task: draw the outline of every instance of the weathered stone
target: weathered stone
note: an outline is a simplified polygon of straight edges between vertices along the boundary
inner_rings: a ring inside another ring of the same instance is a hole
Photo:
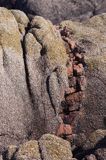
[[[95,154],[98,160],[105,160],[106,158],[106,150],[105,143],[103,144],[105,145],[95,151]],[[106,140],[105,141],[106,143]]]
[[[82,101],[83,97],[83,92],[77,92],[75,93],[74,93],[66,97],[66,101],[69,106],[71,106],[78,102],[80,103]]]
[[[72,135],[72,127],[70,125],[66,124],[60,124],[60,126],[59,127],[56,135],[62,137],[66,136],[67,138],[68,135]]]
[[[15,18],[18,24],[19,30],[23,37],[25,34],[25,29],[27,28],[29,21],[28,17],[25,15],[25,13],[19,10],[11,10],[11,11]]]
[[[86,156],[87,157],[83,159],[85,160],[97,160],[95,156],[96,155],[90,154],[92,155]]]
[[[83,75],[84,71],[83,65],[81,64],[76,65],[75,63],[73,70],[74,70],[74,74],[78,76],[79,76]]]
[[[18,151],[15,156],[16,160],[41,160],[39,149],[38,142],[34,140],[30,140],[32,141],[29,141],[25,143],[20,146]]]
[[[89,149],[98,148],[99,147],[100,148],[104,146],[105,146],[106,138],[105,139],[106,135],[106,130],[102,130],[98,129],[99,130],[94,131],[88,138],[86,142],[83,147],[84,149],[88,150]]]
[[[6,146],[11,144],[16,145],[30,137],[40,138],[44,133],[55,133],[58,126],[62,120],[58,115],[61,104],[64,98],[64,93],[66,88],[68,88],[68,79],[66,69],[66,65],[67,57],[65,48],[61,37],[51,22],[47,21],[40,17],[35,17],[31,23],[31,28],[25,36],[23,40],[20,35],[19,28],[20,23],[23,27],[23,28],[27,27],[29,21],[25,14],[20,11],[13,10],[11,11],[4,8],[0,8],[0,63],[1,67],[0,74],[0,114],[0,151]]]
[[[10,145],[9,147],[8,145],[6,157],[8,160],[10,160],[14,157],[16,152],[18,148],[18,147],[14,145]]]
[[[3,160],[3,158],[1,154],[0,156],[0,160]]]
[[[87,81],[85,76],[80,76],[79,78],[78,76],[78,80],[77,78],[79,86],[81,90],[81,91],[85,91],[87,87]]]
[[[105,13],[100,15],[91,18],[91,19],[87,21],[82,23],[69,21],[63,21],[60,26],[65,26],[69,29],[72,34],[73,38],[77,40],[77,44],[83,48],[85,52],[85,60],[87,64],[88,65],[84,67],[86,70],[87,79],[86,98],[83,103],[82,108],[84,105],[85,111],[84,117],[77,121],[78,125],[77,123],[78,128],[77,132],[83,132],[87,134],[89,134],[93,131],[100,128],[105,128],[105,124],[104,121],[106,114],[106,106],[105,102],[106,96],[106,83],[105,85],[106,77],[106,55],[105,57],[106,49],[105,51],[106,43],[106,15]]]
[[[45,20],[44,18],[36,16],[32,21],[31,24],[32,30],[31,28],[25,38],[26,61],[27,69],[27,70],[29,74],[29,82],[30,86],[31,94],[33,98],[32,100],[34,105],[35,111],[34,110],[35,118],[35,136],[36,134],[38,138],[43,134],[41,133],[55,133],[56,129],[61,121],[61,120],[58,115],[61,106],[61,102],[65,99],[64,98],[65,89],[68,88],[68,79],[66,71],[66,65],[67,57],[65,48],[62,39],[61,39],[59,34],[50,22]]]
[[[53,135],[45,134],[47,135],[43,135],[39,141],[40,146],[43,159],[46,160],[52,160],[50,159],[55,160],[72,160],[72,156],[71,147],[69,142],[57,137]]]
[[[1,0],[0,2],[0,6],[4,6],[10,8],[14,7],[24,11],[28,14],[29,12],[29,16],[32,17],[32,15],[38,15],[43,16],[46,18],[51,20],[56,23],[66,19],[83,20],[85,20],[93,16],[93,15],[106,12],[105,6],[106,8],[106,4],[105,0],[94,0],[88,1],[90,0],[84,0],[83,2],[80,0],[79,1],[75,0],[69,0],[71,1],[65,0],[55,0],[51,1],[51,0],[49,2],[46,0],[45,1],[45,2],[41,0],[20,0]]]
[[[1,152],[3,146],[7,146],[11,144],[16,144],[25,139],[28,135],[28,133],[31,129],[31,124],[33,115],[31,105],[27,88],[26,80],[25,65],[24,67],[23,53],[21,43],[21,39],[20,34],[18,29],[18,25],[12,13],[8,10],[4,8],[0,8],[0,67],[1,65],[0,74],[0,127],[0,150]]]

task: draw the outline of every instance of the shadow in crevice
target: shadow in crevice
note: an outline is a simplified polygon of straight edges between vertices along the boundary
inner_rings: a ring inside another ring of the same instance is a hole
[[[73,153],[74,157],[78,159],[78,160],[82,160],[86,155],[95,154],[95,151],[98,149],[106,148],[106,136],[98,142],[94,147],[95,148],[87,149],[89,150],[84,150],[83,147],[78,147],[74,149]]]
[[[50,78],[50,74],[47,78],[46,83],[47,93],[48,93],[51,104],[54,110],[55,115],[56,115],[56,111],[55,106],[53,102],[52,97],[50,91],[50,82],[49,84]]]
[[[27,59],[26,54],[27,56],[25,45],[25,37],[27,33],[26,33],[24,37],[23,36],[23,41],[21,43],[23,51],[23,58],[24,62],[25,74],[26,78],[25,76],[27,87],[31,101],[33,108],[34,110],[34,106],[35,102],[34,96],[32,92],[31,87],[29,75],[29,72],[27,63]],[[25,31],[28,32],[28,29]]]
[[[3,160],[9,160],[11,157],[11,160],[16,160],[16,156],[15,158],[17,151],[18,153],[19,148],[17,148],[15,152],[14,151],[13,156],[12,154],[10,158],[9,155],[8,149],[4,149],[6,150],[3,152],[2,151],[2,156]]]

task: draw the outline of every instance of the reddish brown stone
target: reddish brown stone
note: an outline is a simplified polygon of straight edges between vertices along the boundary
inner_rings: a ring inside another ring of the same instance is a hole
[[[80,87],[81,91],[85,91],[86,90],[87,82],[85,76],[80,76],[78,79],[78,83]]]
[[[72,135],[72,126],[70,125],[64,124],[60,124],[59,128],[56,135],[59,136],[67,135],[65,136],[69,135]]]
[[[68,95],[76,92],[76,89],[73,87],[69,88],[68,88],[65,93],[65,95]]]
[[[66,100],[69,105],[73,105],[77,102],[79,102],[79,104],[82,100],[83,96],[83,92],[76,92],[78,93],[73,93],[73,94],[66,97]]]
[[[70,77],[69,80],[69,87],[71,88],[72,87],[76,88],[76,85],[77,81],[76,83],[77,79],[74,75],[73,77]]]
[[[75,56],[76,57],[80,59],[82,58],[82,54],[78,53],[76,53]]]
[[[84,68],[82,64],[81,63],[79,64],[78,65],[74,64],[74,71],[75,71],[77,75],[83,75],[84,71]]]
[[[67,66],[67,75],[69,76],[73,74],[73,69],[70,65],[68,68]]]

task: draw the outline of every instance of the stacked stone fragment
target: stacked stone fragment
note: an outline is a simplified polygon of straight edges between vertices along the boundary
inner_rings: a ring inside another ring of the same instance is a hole
[[[56,135],[61,136],[66,139],[70,139],[72,136],[72,129],[74,126],[75,121],[79,114],[81,114],[81,104],[85,96],[86,84],[86,79],[85,72],[86,64],[84,60],[84,54],[85,52],[73,39],[71,31],[66,27],[62,28],[59,28],[60,33],[65,45],[67,54],[68,54],[68,60],[66,65],[67,69],[67,73],[69,82],[69,89],[67,89],[64,95],[65,96],[65,100],[66,101],[62,102],[62,111],[60,114],[63,120],[63,124],[61,124]]]

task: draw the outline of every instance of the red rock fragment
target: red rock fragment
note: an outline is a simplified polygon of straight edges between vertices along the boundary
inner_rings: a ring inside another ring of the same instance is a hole
[[[70,87],[72,88],[68,88],[65,92],[65,95],[68,95],[76,92],[76,89],[74,87]]]
[[[80,76],[79,78],[78,76],[78,81],[81,91],[85,91],[87,86],[87,82],[85,76]]]
[[[78,53],[76,53],[75,56],[76,58],[81,59],[82,58],[82,54]]]
[[[72,126],[67,124],[63,124],[65,123],[61,124],[60,125],[59,127],[56,135],[62,137],[65,135],[65,136],[72,135]]]
[[[73,41],[68,37],[64,37],[66,36],[62,37],[64,41],[65,41],[69,44],[70,48],[70,49],[74,49],[76,46],[76,45],[75,41]]]
[[[83,96],[83,92],[75,92],[77,93],[73,93],[73,94],[66,97],[66,100],[67,104],[71,105],[70,106],[75,104],[77,102],[81,103]]]
[[[79,76],[83,75],[84,72],[84,68],[82,64],[81,63],[77,65],[75,63],[74,66],[74,70],[78,76]]]

